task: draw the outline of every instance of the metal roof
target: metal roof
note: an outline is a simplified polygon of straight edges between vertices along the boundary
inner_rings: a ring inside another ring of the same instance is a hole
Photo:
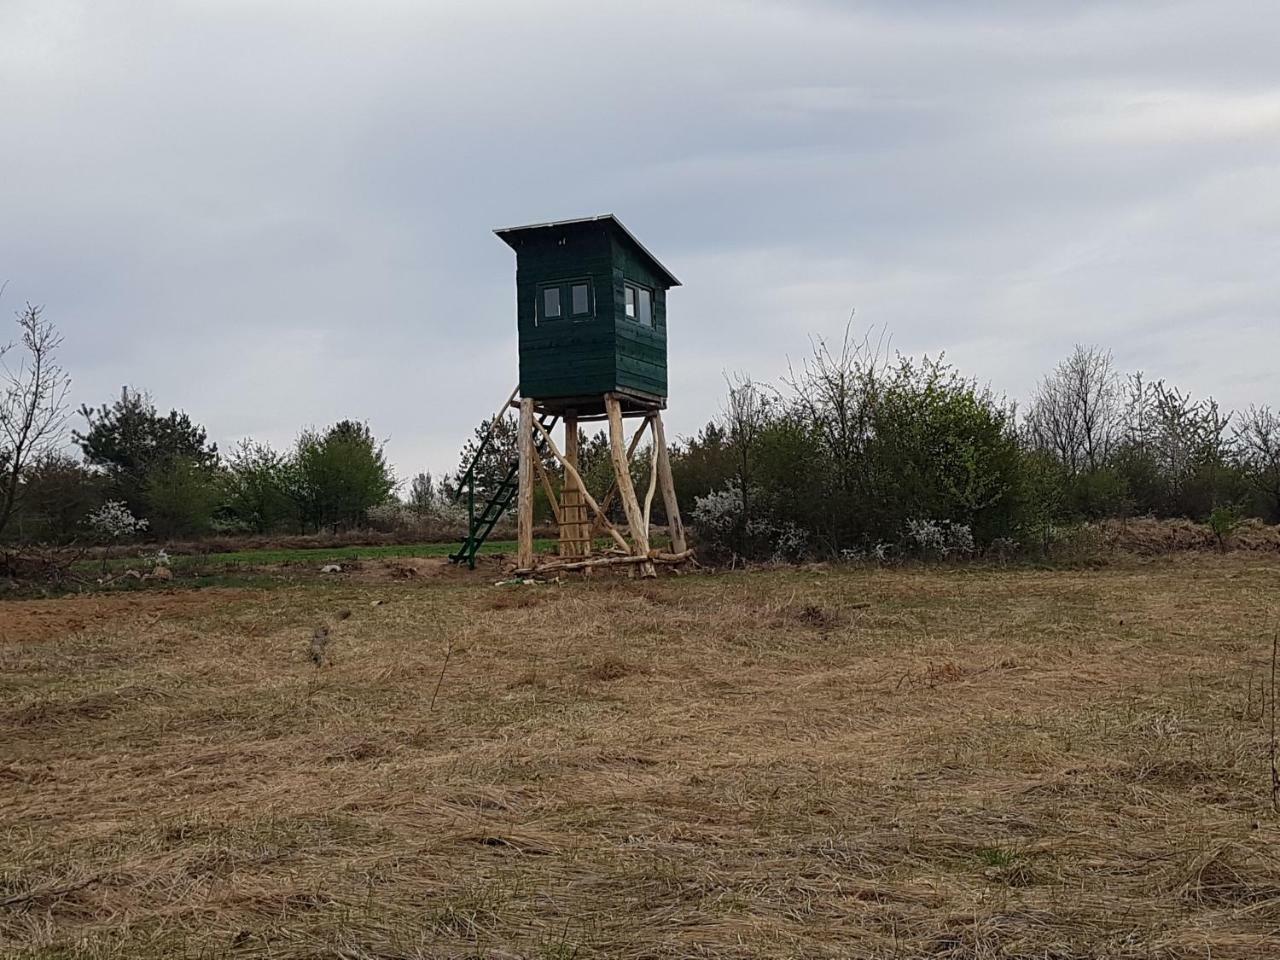
[[[669,282],[669,286],[681,286],[680,282],[622,223],[614,214],[604,214],[596,216],[562,220],[496,229],[493,232],[515,249],[508,237],[529,231],[562,227],[597,222],[608,222],[618,229],[653,265]]]

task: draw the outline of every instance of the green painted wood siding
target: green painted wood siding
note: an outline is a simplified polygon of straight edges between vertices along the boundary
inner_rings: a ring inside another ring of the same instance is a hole
[[[633,390],[663,398],[667,397],[666,289],[661,279],[650,267],[647,258],[633,247],[624,237],[615,235],[611,238],[615,311],[616,387]],[[648,288],[653,294],[653,317],[651,326],[627,317],[625,309],[625,286],[628,282]]]
[[[594,396],[617,390],[629,390],[661,398],[667,397],[666,280],[650,267],[648,257],[605,220],[531,229],[514,238],[504,237],[517,251],[517,310],[521,396],[539,399]],[[553,319],[542,318],[539,299],[547,286],[585,279],[592,286],[591,313],[587,318],[571,318],[567,285],[562,296],[562,317]],[[647,287],[652,293],[653,324],[649,326],[625,316],[625,283]]]

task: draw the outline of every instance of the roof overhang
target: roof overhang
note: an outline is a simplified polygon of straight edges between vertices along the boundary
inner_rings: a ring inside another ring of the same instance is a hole
[[[665,277],[670,287],[681,286],[680,282],[612,213],[597,216],[538,223],[497,229],[493,232],[516,251],[519,247],[512,241],[518,236],[532,232],[595,223],[604,223],[616,229],[647,258],[658,273]]]

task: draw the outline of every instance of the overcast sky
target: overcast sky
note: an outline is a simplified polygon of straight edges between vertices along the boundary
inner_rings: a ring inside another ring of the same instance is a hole
[[[225,450],[245,435],[285,446],[302,426],[360,417],[384,438],[400,477],[453,468],[459,444],[515,383],[514,257],[491,228],[613,211],[686,284],[669,294],[671,432],[689,434],[718,411],[725,370],[773,380],[806,352],[809,334],[838,335],[854,308],[859,327],[886,327],[902,352],[945,352],[964,371],[1019,399],[1075,341],[1109,346],[1119,362],[1232,405],[1280,401],[1280,7],[1274,0],[1194,2],[655,2],[162,0],[0,0],[0,272],[3,318],[31,299],[63,329],[76,403],[109,401],[125,383],[149,390],[161,408],[186,408]]]

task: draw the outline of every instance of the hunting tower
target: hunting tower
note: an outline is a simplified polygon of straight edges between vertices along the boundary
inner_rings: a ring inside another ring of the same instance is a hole
[[[600,217],[497,230],[496,234],[517,253],[516,286],[521,396],[532,398],[548,409],[577,409],[579,414],[603,412],[603,395],[614,392],[623,403],[634,397],[636,407],[662,405],[667,395],[667,340],[666,291],[680,283],[612,214]]]
[[[654,575],[654,563],[677,562],[688,555],[673,484],[661,417],[667,398],[667,290],[680,283],[614,215],[609,215],[500,229],[494,232],[516,252],[516,306],[519,352],[519,382],[507,405],[519,408],[518,460],[495,490],[477,490],[476,463],[464,474],[461,488],[468,498],[471,520],[468,539],[450,559],[474,565],[476,551],[513,500],[518,501],[519,570],[583,569],[600,564],[633,564],[644,576]],[[599,503],[588,492],[577,469],[579,423],[608,419],[614,486]],[[557,518],[561,560],[538,567],[533,551],[532,512],[535,473]],[[651,435],[650,483],[643,502],[636,495],[628,464],[645,433]],[[651,509],[656,490],[662,493],[672,545],[670,554],[649,547]],[[618,549],[593,560],[592,543],[595,533],[609,534]],[[625,533],[608,520],[608,512],[616,497],[627,519]],[[625,440],[623,418],[642,420],[628,444]],[[556,444],[550,429],[564,421],[564,449]],[[477,491],[483,496],[483,509],[476,513]]]

